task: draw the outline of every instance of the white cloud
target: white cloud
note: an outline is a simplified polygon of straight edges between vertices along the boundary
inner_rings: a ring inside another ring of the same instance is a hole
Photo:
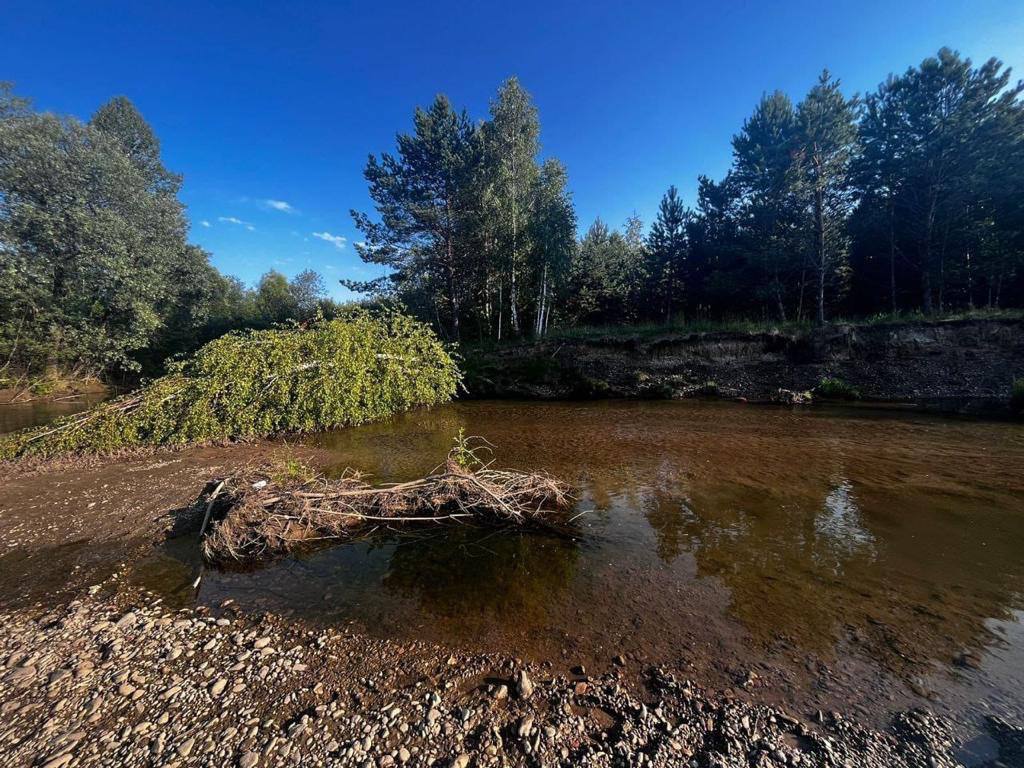
[[[330,243],[339,249],[343,249],[347,240],[345,237],[332,234],[332,233],[324,231],[325,232],[313,232],[312,236]]]
[[[205,228],[209,228],[213,225],[207,220],[202,220],[201,222],[201,226]]]
[[[255,231],[255,227],[250,223],[233,216],[226,217],[222,216],[218,217],[218,221],[224,223],[235,225],[244,226],[249,231]]]
[[[270,199],[265,199],[263,202],[266,206],[274,210],[286,213],[295,213],[296,209],[292,205],[285,201]]]

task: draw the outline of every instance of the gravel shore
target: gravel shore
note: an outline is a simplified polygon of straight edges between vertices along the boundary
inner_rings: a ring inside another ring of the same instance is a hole
[[[400,644],[336,630],[315,630],[271,616],[245,616],[228,604],[218,611],[166,609],[156,597],[118,585],[116,578],[59,608],[27,608],[5,612],[0,623],[1,756],[5,765],[47,766],[218,765],[459,766],[511,765],[564,766],[954,766],[953,745],[943,720],[920,710],[899,714],[885,733],[861,728],[837,713],[821,713],[809,723],[774,708],[741,702],[707,692],[663,667],[626,675],[631,660],[620,658],[610,673],[591,678],[582,667],[565,676],[495,655],[462,655],[422,643]]]

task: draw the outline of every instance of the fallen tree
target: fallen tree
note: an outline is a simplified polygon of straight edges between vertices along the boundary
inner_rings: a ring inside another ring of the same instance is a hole
[[[444,346],[427,326],[400,314],[357,311],[344,318],[295,327],[228,334],[205,345],[192,358],[172,364],[168,373],[130,394],[106,402],[85,412],[0,438],[0,461],[32,456],[43,458],[69,454],[104,454],[138,447],[182,445],[328,429],[379,419],[412,407],[449,401],[460,382],[460,373]]]
[[[201,532],[203,555],[208,562],[223,564],[244,563],[283,556],[297,548],[363,536],[375,530],[448,523],[525,526],[566,531],[565,523],[551,518],[551,512],[568,510],[572,500],[566,484],[546,474],[499,470],[462,459],[466,454],[456,447],[441,468],[423,478],[403,483],[375,486],[366,483],[358,473],[347,471],[340,479],[330,479],[304,470],[283,475],[274,468],[243,472],[208,485],[196,506],[205,510]]]

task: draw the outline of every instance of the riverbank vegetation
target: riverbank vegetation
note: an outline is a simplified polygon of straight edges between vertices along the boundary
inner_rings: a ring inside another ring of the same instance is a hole
[[[723,179],[698,178],[695,207],[687,207],[676,187],[669,187],[649,228],[634,215],[616,230],[598,218],[578,241],[569,236],[575,219],[563,167],[554,160],[540,161],[538,112],[515,78],[502,86],[486,120],[476,125],[441,96],[429,109],[415,111],[413,133],[399,135],[397,153],[371,157],[365,171],[378,217],[353,213],[366,238],[359,252],[366,261],[394,269],[387,278],[351,286],[400,298],[452,338],[487,339],[548,335],[557,328],[726,321],[820,324],[837,316],[920,313],[928,317],[980,308],[1021,307],[1024,300],[1024,105],[1007,69],[995,58],[977,65],[946,48],[864,95],[844,94],[840,81],[826,71],[798,102],[779,90],[765,95],[732,139],[733,165]]]
[[[429,405],[447,401],[455,394],[460,375],[452,358],[428,326],[397,313],[373,315],[359,309],[342,319],[314,322],[310,326],[230,333],[202,347],[194,356],[171,365],[168,373],[128,395],[111,400],[89,410],[36,429],[22,431],[0,438],[0,460],[78,454],[106,454],[125,449],[171,446],[326,429],[382,418],[417,405]]]

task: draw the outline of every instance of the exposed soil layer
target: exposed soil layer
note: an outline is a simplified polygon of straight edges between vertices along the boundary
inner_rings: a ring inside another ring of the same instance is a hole
[[[570,338],[467,351],[467,390],[470,397],[522,397],[534,399],[625,397],[673,398],[699,396],[741,398],[754,402],[791,401],[792,395],[814,390],[827,378],[838,379],[861,399],[915,405],[937,410],[968,412],[1008,412],[1013,381],[1024,377],[1024,320],[964,320],[889,324],[838,325],[801,333],[669,333],[629,336],[620,331],[581,339]]]

